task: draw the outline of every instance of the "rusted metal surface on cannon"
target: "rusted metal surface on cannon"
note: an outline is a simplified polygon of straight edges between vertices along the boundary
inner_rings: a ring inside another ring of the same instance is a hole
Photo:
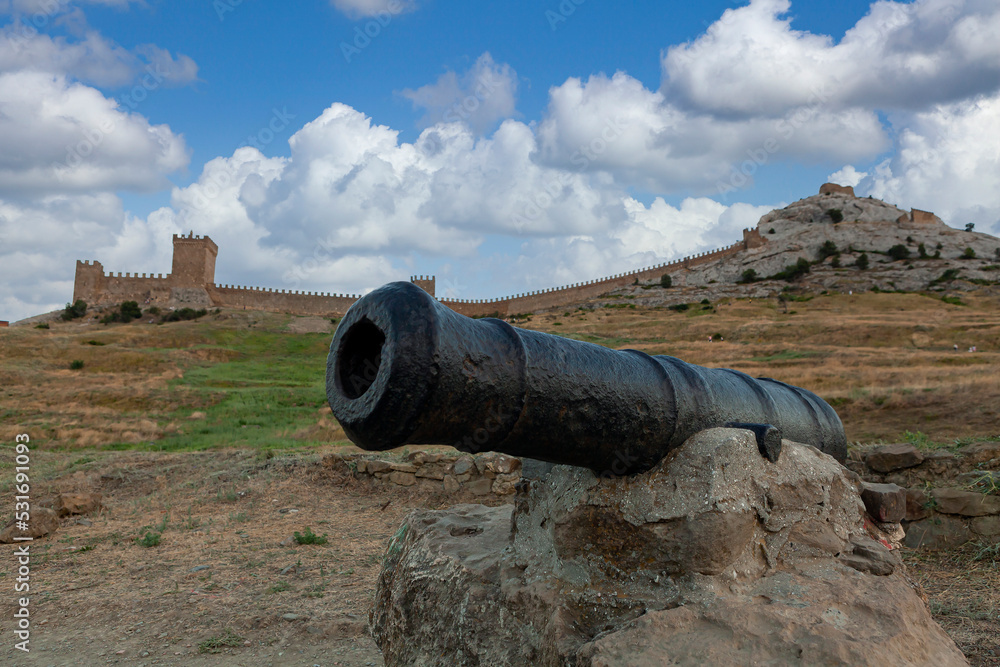
[[[455,313],[411,283],[398,282],[385,285],[357,301],[337,327],[327,364],[326,388],[330,407],[352,441],[366,450],[384,450],[407,444],[446,444],[469,452],[494,451],[551,462],[587,467],[600,474],[632,474],[650,469],[675,447],[700,430],[739,422],[775,426],[784,438],[812,445],[842,461],[846,458],[846,437],[839,417],[827,403],[809,391],[766,378],[755,379],[736,370],[703,368],[668,356],[652,356],[636,350],[617,350],[511,326],[499,319],[472,319]]]

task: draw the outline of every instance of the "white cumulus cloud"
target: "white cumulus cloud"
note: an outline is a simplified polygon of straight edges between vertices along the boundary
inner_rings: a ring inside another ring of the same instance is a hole
[[[497,122],[515,115],[518,82],[516,73],[508,64],[496,64],[488,52],[481,55],[467,72],[460,76],[451,71],[444,74],[433,84],[429,84],[413,90],[408,88],[400,94],[411,100],[416,108],[424,108],[426,112],[420,123],[423,128],[442,122],[464,122],[481,134],[495,127]]]

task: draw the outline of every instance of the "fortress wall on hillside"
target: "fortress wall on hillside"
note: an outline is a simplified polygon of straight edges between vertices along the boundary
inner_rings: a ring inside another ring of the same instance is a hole
[[[343,315],[359,295],[304,292],[265,288],[214,284],[214,275],[218,246],[208,237],[195,237],[193,233],[188,236],[174,236],[173,272],[166,275],[106,274],[100,262],[77,261],[74,300],[81,299],[92,305],[110,305],[133,299],[141,304],[173,305],[184,304],[321,316]],[[639,282],[657,281],[663,275],[686,270],[743,252],[767,243],[757,229],[745,229],[743,241],[713,251],[700,253],[670,262],[589,281],[495,299],[475,300],[441,299],[443,304],[464,315],[506,317],[511,315],[567,306]],[[414,276],[410,280],[433,295],[436,285],[434,276]]]
[[[213,306],[219,307],[274,312],[282,312],[299,315],[315,315],[324,316],[343,315],[352,304],[358,299],[359,295],[306,292],[225,285],[216,285],[208,290]]]
[[[615,275],[600,279],[495,299],[477,300],[441,299],[443,303],[457,312],[469,316],[496,316],[503,317],[563,306],[600,296],[613,290],[631,285],[637,281],[641,283],[659,279],[662,275],[692,268],[738,254],[752,247],[758,247],[765,242],[756,229],[746,229],[744,233],[744,240],[726,247],[634,271]]]

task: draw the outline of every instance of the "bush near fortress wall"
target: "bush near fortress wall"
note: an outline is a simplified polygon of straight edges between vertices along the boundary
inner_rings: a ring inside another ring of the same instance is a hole
[[[83,317],[86,313],[87,309],[87,303],[80,299],[78,299],[72,304],[67,303],[66,307],[61,315],[61,319],[65,321],[69,321]]]
[[[142,313],[136,301],[123,301],[117,309],[106,315],[101,320],[101,324],[107,324],[115,322],[127,323],[132,321],[141,317]]]
[[[186,307],[179,310],[170,312],[161,318],[160,323],[193,320],[204,316],[208,313],[206,309],[200,309],[196,310]]]

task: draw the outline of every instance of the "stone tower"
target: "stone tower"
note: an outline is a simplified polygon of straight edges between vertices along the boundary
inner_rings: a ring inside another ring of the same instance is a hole
[[[421,275],[419,276],[411,276],[411,282],[429,293],[432,297],[435,296],[436,282],[435,276],[429,276]]]
[[[77,260],[76,267],[73,300],[82,300],[91,305],[99,301],[104,292],[106,285],[106,280],[102,264],[97,261],[83,261]]]
[[[216,259],[218,252],[218,246],[207,236],[195,236],[192,231],[188,236],[173,235],[173,260],[170,281],[172,287],[203,287],[207,285],[214,285]]]

